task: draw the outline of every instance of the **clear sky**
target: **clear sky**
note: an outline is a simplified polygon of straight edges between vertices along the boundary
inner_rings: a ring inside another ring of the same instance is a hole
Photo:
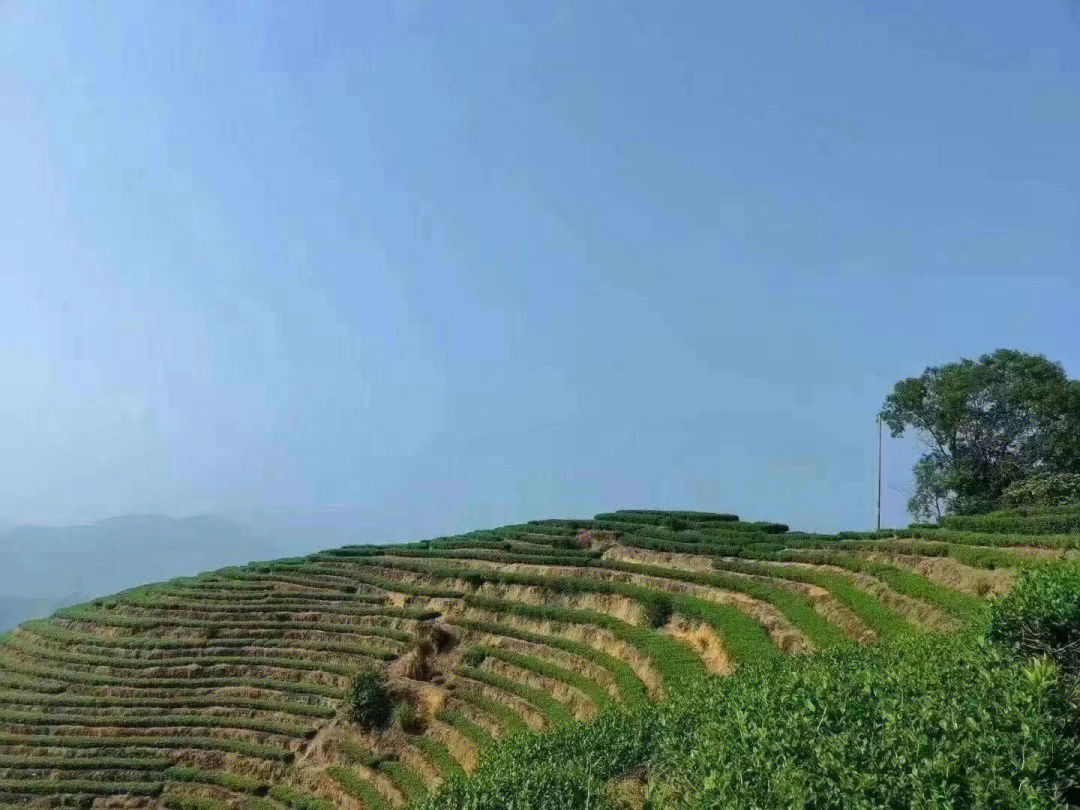
[[[931,365],[1007,346],[1046,354],[1080,377],[1080,13],[1074,0],[1035,2],[423,2],[7,2],[0,4],[0,521],[74,522],[133,512],[223,513],[263,523],[321,521],[375,539],[410,539],[537,517],[583,516],[614,507],[709,508],[821,530],[868,527],[873,517],[875,413],[894,381]],[[894,441],[886,446],[885,524],[902,524],[913,445]]]

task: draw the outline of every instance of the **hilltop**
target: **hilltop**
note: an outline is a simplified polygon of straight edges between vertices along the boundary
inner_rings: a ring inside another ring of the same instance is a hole
[[[675,694],[690,694],[742,670],[808,683],[817,677],[787,663],[826,656],[826,667],[906,639],[957,638],[985,621],[988,600],[1010,591],[1020,572],[1041,569],[1077,554],[1080,511],[1064,509],[1049,515],[1017,511],[880,533],[805,534],[778,523],[744,522],[730,514],[625,510],[582,520],[552,519],[400,545],[349,546],[295,558],[253,563],[133,589],[62,610],[5,634],[0,650],[0,802],[32,806],[175,807],[210,810],[224,807],[371,810],[420,802],[447,780],[458,784],[484,760],[499,761],[503,738],[534,739],[524,732],[579,729],[598,716],[597,735]],[[367,671],[384,677],[395,708],[387,726],[374,728],[355,721],[346,700],[356,674]],[[889,646],[880,659],[862,658],[870,671],[890,660]],[[644,806],[631,796],[625,806]]]

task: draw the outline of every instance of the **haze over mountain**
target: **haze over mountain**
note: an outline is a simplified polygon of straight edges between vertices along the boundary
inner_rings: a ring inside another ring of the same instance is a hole
[[[176,519],[160,515],[134,515],[111,518],[90,524],[58,527],[29,525],[0,529],[0,630],[30,618],[46,615],[58,607],[148,582],[283,554],[282,542],[259,536],[243,525],[212,515]]]

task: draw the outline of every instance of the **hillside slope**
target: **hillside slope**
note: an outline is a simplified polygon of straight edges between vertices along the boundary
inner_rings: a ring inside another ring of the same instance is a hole
[[[1008,534],[1010,523],[974,523],[893,533],[822,536],[791,533],[782,524],[742,523],[729,514],[621,511],[586,520],[547,520],[406,545],[342,548],[300,558],[252,564],[127,591],[29,622],[3,637],[0,647],[0,801],[22,806],[186,807],[208,810],[223,807],[372,810],[403,806],[457,773],[471,771],[494,741],[522,728],[545,729],[604,710],[659,699],[666,691],[755,662],[915,633],[949,633],[984,611],[984,598],[1007,591],[1017,570],[1075,553],[1077,536],[1066,534]],[[347,718],[343,699],[354,675],[368,666],[386,670],[398,699],[411,705],[388,729],[371,733]],[[1076,531],[1065,518],[1053,531]]]

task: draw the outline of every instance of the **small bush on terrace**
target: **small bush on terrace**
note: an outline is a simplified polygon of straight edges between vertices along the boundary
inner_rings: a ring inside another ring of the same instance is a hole
[[[347,702],[351,716],[357,721],[370,728],[378,728],[385,725],[389,719],[393,708],[393,700],[384,673],[369,667],[361,671],[355,676],[348,694]]]
[[[643,606],[647,623],[651,628],[658,628],[664,626],[667,622],[672,614],[673,608],[672,600],[666,595],[656,594],[643,601]]]
[[[404,700],[393,706],[391,717],[391,724],[405,733],[414,733],[421,730],[422,724],[414,705],[408,701]]]
[[[1073,565],[1038,568],[1025,576],[1012,591],[993,604],[989,634],[991,638],[1002,643],[1018,655],[1027,658],[1048,656],[1067,673],[1074,676],[1080,675],[1080,567]]]

